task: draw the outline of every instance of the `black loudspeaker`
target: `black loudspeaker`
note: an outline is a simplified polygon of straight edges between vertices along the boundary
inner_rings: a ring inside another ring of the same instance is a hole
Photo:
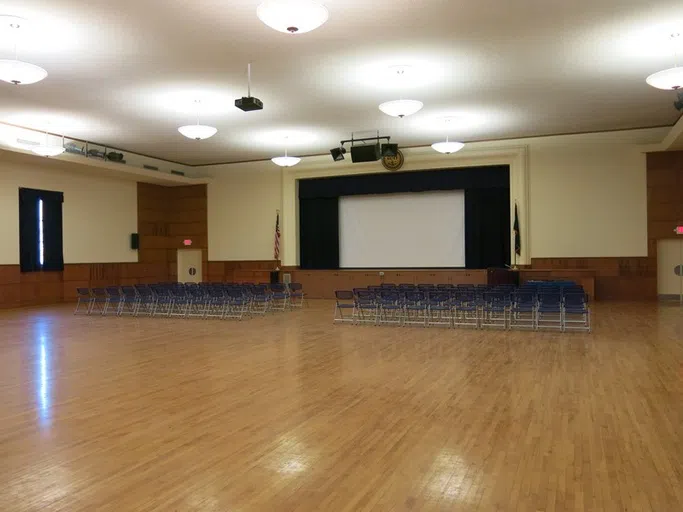
[[[398,155],[398,144],[385,143],[387,144],[382,144],[381,149],[381,153],[383,157],[394,157]]]
[[[379,160],[381,156],[380,149],[380,144],[379,143],[372,145],[360,145],[351,147],[351,158],[353,163],[362,162],[368,162],[375,161]]]
[[[137,233],[131,233],[130,239],[130,243],[131,249],[136,250],[140,249],[139,248],[139,234]]]
[[[280,272],[278,271],[271,271],[270,274],[270,283],[272,284],[279,283],[280,279]]]

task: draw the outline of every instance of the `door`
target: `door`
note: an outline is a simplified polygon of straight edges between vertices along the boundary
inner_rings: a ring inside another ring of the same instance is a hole
[[[177,272],[178,282],[186,283],[187,282],[198,283],[202,282],[202,249],[178,249],[177,254]]]
[[[683,237],[680,239],[664,239],[658,241],[657,252],[658,295],[663,298],[679,298],[683,293],[683,252]]]

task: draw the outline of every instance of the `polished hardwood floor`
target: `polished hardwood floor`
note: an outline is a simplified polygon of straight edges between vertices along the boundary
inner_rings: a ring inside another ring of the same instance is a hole
[[[366,511],[640,511],[673,512],[683,510],[683,308],[650,304],[596,304],[593,334],[569,334],[346,326],[331,325],[331,302],[313,302],[308,309],[242,321],[74,317],[66,307],[0,311],[0,512],[125,512]]]

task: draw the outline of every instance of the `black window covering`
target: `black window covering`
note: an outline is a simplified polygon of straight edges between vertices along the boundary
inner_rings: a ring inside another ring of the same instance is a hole
[[[63,192],[58,192],[25,188],[19,188],[20,260],[20,266],[21,272],[47,271],[62,271],[64,267],[63,256]],[[40,265],[39,242],[39,221],[38,208],[39,200],[43,200],[43,266]]]

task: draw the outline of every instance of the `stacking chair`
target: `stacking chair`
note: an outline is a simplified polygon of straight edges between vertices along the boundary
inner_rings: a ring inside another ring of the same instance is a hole
[[[236,287],[232,287],[227,290],[227,296],[225,299],[225,311],[224,318],[227,318],[240,320],[249,314],[251,302],[243,289]]]
[[[564,330],[564,313],[562,301],[560,293],[556,292],[548,293],[539,293],[538,304],[536,310],[536,329],[556,329],[562,331]]]
[[[304,306],[305,302],[305,296],[302,285],[299,283],[289,283],[289,304],[290,308],[300,308]]]
[[[141,313],[147,316],[152,316],[155,310],[157,297],[152,288],[148,285],[135,285],[134,287],[138,297],[138,302],[134,314],[137,318]]]
[[[355,291],[356,305],[355,310],[357,323],[374,324],[375,326],[378,322],[379,316],[379,304],[375,292],[363,289]]]
[[[105,290],[107,298],[102,311],[102,315],[107,316],[105,315],[111,314],[116,316],[120,316],[121,312],[124,302],[124,298],[119,288],[115,286],[113,287],[106,287]]]
[[[413,291],[406,291],[404,298],[404,325],[419,325],[425,327],[427,326],[428,314],[428,309],[427,294],[422,291],[415,290]]]
[[[209,299],[208,292],[203,286],[191,285],[186,287],[186,295],[187,303],[186,316],[189,318],[205,318],[208,306]]]
[[[284,311],[288,308],[289,300],[289,292],[285,284],[278,283],[271,283],[270,286],[271,306],[271,310],[278,311]]]
[[[90,314],[94,314],[96,312],[102,315],[107,305],[109,298],[105,288],[92,288],[92,304],[90,310]]]
[[[590,310],[585,295],[582,291],[581,293],[567,293],[564,297],[564,330],[573,330],[591,332],[591,319]]]
[[[90,315],[94,302],[94,298],[89,288],[77,288],[77,304],[73,314],[83,314]]]
[[[397,289],[385,288],[380,293],[378,298],[379,314],[379,318],[378,323],[384,325],[402,325],[404,316],[403,313],[403,302]]]
[[[251,287],[251,296],[250,311],[251,313],[265,315],[269,311],[271,304],[271,298],[268,290],[268,286],[260,284],[261,285],[255,285]]]
[[[448,291],[442,291],[438,288],[430,293],[429,294],[427,300],[427,326],[444,326],[451,327],[453,323],[453,310]]]
[[[182,285],[175,285],[170,290],[172,298],[168,314],[167,316],[183,318],[187,316],[189,309],[191,299],[188,290]]]
[[[226,314],[226,310],[228,301],[226,296],[222,287],[218,285],[212,285],[208,287],[204,318],[216,318],[223,319]]]
[[[335,293],[335,301],[334,323],[354,323],[356,319],[356,303],[354,293],[353,291],[343,290],[337,290]]]
[[[140,297],[133,286],[122,286],[121,289],[122,301],[119,315],[135,315],[140,301]]]
[[[169,285],[151,285],[150,287],[154,294],[154,301],[151,316],[170,316],[173,308],[174,300],[174,296]]]
[[[513,329],[536,329],[536,299],[534,293],[528,290],[522,290],[515,293],[513,296],[509,320],[509,326]]]
[[[454,294],[452,305],[453,310],[452,315],[452,321],[454,326],[469,327],[478,328],[480,320],[479,316],[480,308],[476,294],[473,290],[465,289],[458,289]]]
[[[486,327],[507,329],[508,325],[508,317],[510,310],[510,305],[509,294],[505,291],[495,291],[485,292],[481,312],[480,327]]]

